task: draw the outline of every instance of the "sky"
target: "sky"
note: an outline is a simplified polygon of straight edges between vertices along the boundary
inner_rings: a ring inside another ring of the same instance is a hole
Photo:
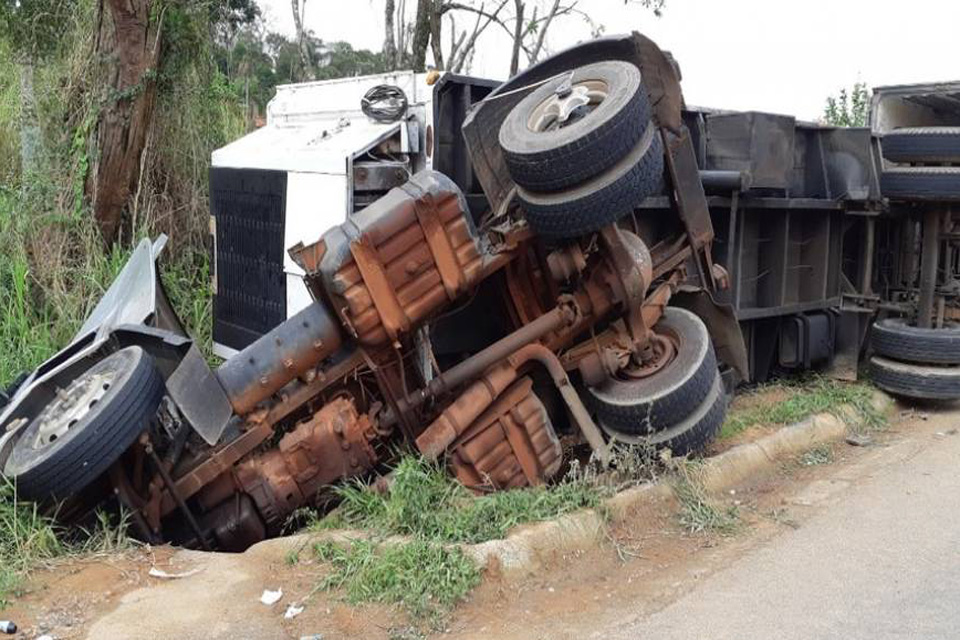
[[[861,80],[871,87],[906,83],[960,80],[960,0],[667,0],[662,17],[622,0],[581,0],[579,6],[611,34],[638,30],[654,40],[663,49],[672,51],[682,69],[684,97],[689,105],[729,109],[769,111],[816,121],[822,114],[826,97]],[[346,40],[358,48],[380,50],[383,40],[383,0],[307,0],[304,24],[325,41]],[[492,28],[481,36],[471,74],[504,80],[509,67],[509,39]],[[591,36],[584,20],[570,16],[552,26],[547,41],[550,51],[559,51]],[[271,29],[293,34],[293,23],[289,0],[259,0]],[[412,11],[417,0],[406,0]]]

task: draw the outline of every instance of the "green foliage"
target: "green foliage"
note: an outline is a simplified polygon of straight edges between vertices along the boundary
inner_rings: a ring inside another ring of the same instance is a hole
[[[62,29],[76,11],[81,0],[0,0],[0,36],[8,41],[17,55],[23,58],[38,61],[52,54],[61,43]]]
[[[837,97],[827,97],[823,120],[825,124],[843,127],[863,127],[867,125],[869,113],[871,95],[864,82],[856,82],[849,93],[846,88],[841,89]]]
[[[847,383],[819,376],[810,376],[796,380],[784,380],[758,387],[754,393],[761,394],[784,389],[787,393],[783,400],[773,403],[763,403],[744,409],[734,408],[728,413],[721,431],[720,438],[728,438],[750,427],[758,425],[781,425],[793,423],[817,413],[838,411],[843,405],[852,406],[860,423],[870,428],[882,426],[884,420],[872,407],[873,390],[869,385],[861,383]]]
[[[351,602],[370,601],[402,604],[412,616],[441,614],[467,594],[479,581],[479,569],[455,544],[480,542],[504,537],[517,524],[546,520],[580,509],[599,506],[605,490],[581,475],[574,474],[550,488],[538,487],[499,492],[477,497],[471,494],[442,468],[414,457],[403,457],[395,469],[390,491],[382,493],[359,483],[337,488],[342,503],[334,513],[314,524],[315,529],[352,527],[362,529],[375,536],[374,540],[353,542],[346,550],[332,544],[320,544],[317,549],[320,559],[330,564],[332,571],[317,587],[323,589],[343,589]],[[378,541],[393,535],[405,536],[411,541],[386,543]]]
[[[435,619],[463,599],[480,581],[480,571],[474,562],[458,548],[445,546],[431,541],[418,539],[411,542],[394,544],[380,544],[370,541],[356,541],[345,549],[331,542],[320,543],[314,547],[318,558],[330,566],[331,571],[317,586],[321,589],[343,589],[350,603],[376,602],[402,605],[413,619],[425,616]]]
[[[380,493],[365,485],[353,484],[336,489],[342,501],[336,513],[339,526],[354,527],[372,531],[382,535],[408,535],[433,541],[449,543],[476,543],[504,537],[511,528],[522,523],[547,520],[569,512],[599,505],[603,492],[594,485],[579,479],[566,479],[551,487],[536,487],[498,492],[477,497],[471,494],[442,468],[414,457],[405,457],[397,464],[389,493]]]
[[[67,547],[58,539],[57,531],[51,520],[40,514],[36,506],[30,503],[25,503],[17,501],[14,487],[7,480],[0,480],[0,609],[7,605],[11,596],[15,595],[24,577],[38,563],[61,555],[67,551]]]
[[[374,53],[364,49],[356,50],[348,42],[334,42],[325,45],[320,43],[320,57],[316,77],[321,80],[379,73],[386,71],[386,66],[381,53]]]

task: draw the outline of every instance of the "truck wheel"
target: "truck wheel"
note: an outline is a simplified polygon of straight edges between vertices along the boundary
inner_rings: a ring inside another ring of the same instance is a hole
[[[631,377],[629,371],[622,372],[615,378],[609,377],[600,385],[587,388],[586,403],[606,427],[619,433],[637,436],[646,436],[677,425],[689,417],[707,398],[718,375],[718,367],[707,329],[698,316],[685,309],[668,307],[654,329],[657,334],[667,337],[673,344],[676,354],[662,369],[644,377]]]
[[[881,178],[881,191],[883,196],[888,198],[899,199],[952,200],[960,199],[960,167],[903,167],[883,171]]]
[[[871,345],[878,355],[905,362],[924,364],[960,364],[960,325],[952,323],[941,328],[922,328],[911,326],[902,318],[888,318],[874,323],[871,334]]]
[[[585,66],[544,83],[516,105],[501,125],[499,140],[510,175],[518,186],[534,191],[546,192],[560,190],[581,183],[609,168],[632,149],[640,138],[652,112],[638,67],[624,61],[606,61]]]
[[[670,449],[673,455],[682,456],[701,451],[714,439],[721,429],[726,413],[727,401],[720,375],[716,373],[707,397],[683,420],[667,428],[647,436],[639,436],[618,432],[601,422],[601,427],[615,440],[629,444],[649,446],[659,449]]]
[[[931,163],[960,164],[960,127],[919,127],[898,129],[884,135],[882,141],[883,156],[888,160],[901,163]]]
[[[527,222],[541,236],[554,239],[573,238],[593,232],[632,212],[644,198],[660,191],[663,177],[663,146],[658,130],[651,122],[641,139],[631,151],[603,173],[576,187],[552,193],[536,193],[521,187],[517,187],[517,195],[523,207]]]
[[[960,366],[929,366],[899,362],[875,355],[870,361],[870,374],[872,382],[881,389],[897,396],[917,399],[950,400],[960,399]]]
[[[139,347],[132,346],[123,349],[96,363],[50,401],[37,417],[30,422],[14,446],[4,468],[4,475],[15,480],[19,495],[27,499],[65,498],[82,490],[109,468],[149,425],[164,394],[164,382],[151,357]]]

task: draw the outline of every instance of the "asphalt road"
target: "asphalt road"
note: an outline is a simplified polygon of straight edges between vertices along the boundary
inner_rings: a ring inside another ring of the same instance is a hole
[[[594,638],[633,640],[683,640],[960,639],[960,437],[950,423],[960,424],[960,413],[948,412],[922,437],[878,452],[867,469],[850,469],[813,486],[794,504],[818,510],[800,528],[777,537],[750,552],[733,565],[714,574],[673,604],[650,616],[639,616],[596,631]]]

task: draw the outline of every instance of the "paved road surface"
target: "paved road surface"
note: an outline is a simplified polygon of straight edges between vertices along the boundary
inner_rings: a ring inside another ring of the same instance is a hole
[[[734,565],[711,576],[691,592],[658,613],[598,630],[593,637],[614,640],[683,640],[960,639],[960,435],[930,434],[925,443],[905,443],[880,455],[884,460],[851,487],[841,472],[831,480],[809,488],[809,503],[820,503],[821,510],[798,529],[777,537],[749,553]]]

